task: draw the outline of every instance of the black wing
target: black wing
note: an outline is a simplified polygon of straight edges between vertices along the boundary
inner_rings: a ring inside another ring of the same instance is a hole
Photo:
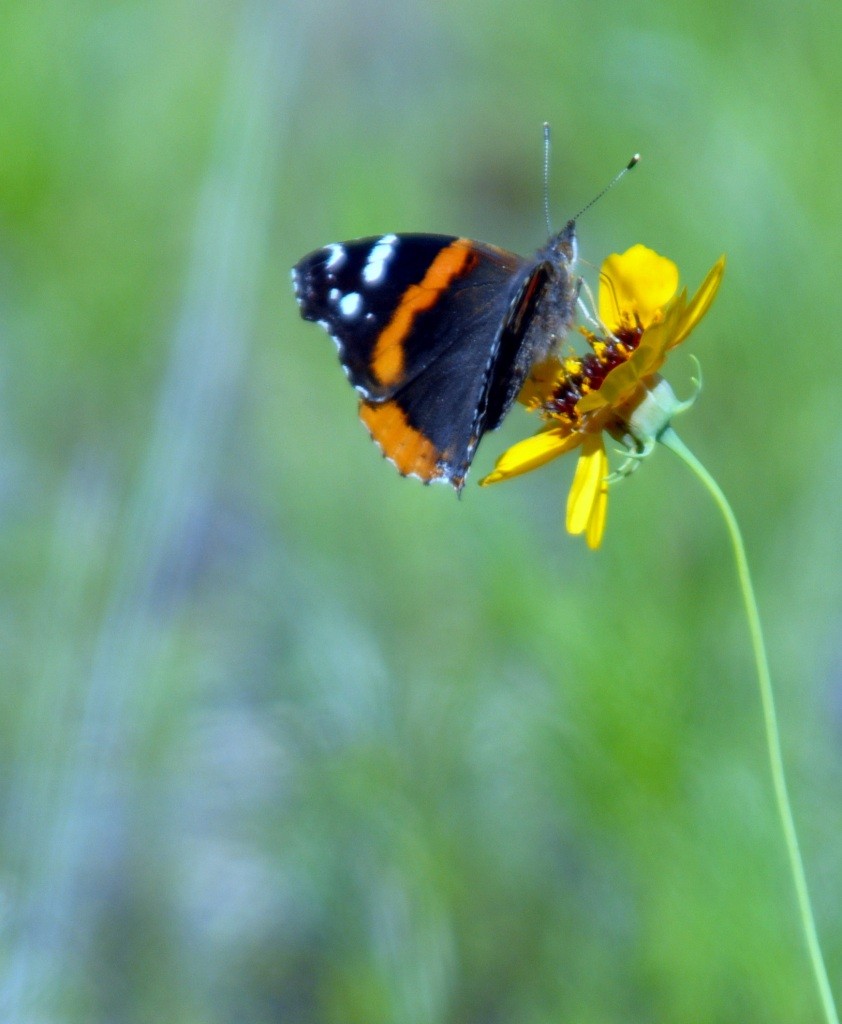
[[[292,271],[302,317],[319,322],[337,342],[340,359],[351,382],[362,394],[361,416],[377,442],[402,473],[420,477],[423,481],[445,480],[460,489],[482,434],[498,425],[516,395],[530,366],[520,355],[534,309],[542,293],[547,267],[495,247],[452,236],[390,235],[329,246],[303,258]]]

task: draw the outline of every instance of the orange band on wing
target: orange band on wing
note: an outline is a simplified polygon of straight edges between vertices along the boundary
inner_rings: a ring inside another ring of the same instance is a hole
[[[399,472],[404,475],[414,474],[426,483],[444,475],[439,463],[440,455],[436,448],[425,436],[410,425],[403,411],[395,401],[379,404],[362,402],[360,406],[360,417],[382,449],[385,456],[392,460]]]
[[[466,240],[458,239],[440,251],[431,264],[421,282],[410,286],[405,292],[390,321],[378,337],[372,356],[370,369],[374,377],[383,385],[395,385],[403,379],[405,366],[403,342],[410,331],[415,317],[421,312],[433,306],[441,293],[458,277],[466,274],[475,267],[479,257],[473,246]]]

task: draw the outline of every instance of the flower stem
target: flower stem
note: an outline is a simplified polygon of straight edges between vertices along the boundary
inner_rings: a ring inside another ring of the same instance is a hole
[[[731,538],[748,622],[757,670],[771,772],[778,812],[784,835],[806,943],[826,1021],[830,1024],[840,1024],[838,1018],[819,941],[786,783],[775,704],[761,624],[743,541],[734,513],[718,484],[669,425],[659,437],[660,441],[683,460],[698,477],[711,494],[723,515]]]

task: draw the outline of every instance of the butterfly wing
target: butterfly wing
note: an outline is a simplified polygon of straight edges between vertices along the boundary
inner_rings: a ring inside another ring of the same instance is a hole
[[[389,235],[325,247],[303,258],[292,272],[302,317],[319,322],[336,341],[347,376],[362,396],[360,415],[384,453],[404,475],[414,475],[426,482],[442,479],[460,490],[482,434],[498,425],[520,387],[529,368],[520,352],[547,267],[498,248],[449,235]]]

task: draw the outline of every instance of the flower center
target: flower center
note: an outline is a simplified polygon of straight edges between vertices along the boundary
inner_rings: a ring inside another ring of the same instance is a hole
[[[542,403],[541,412],[545,418],[560,419],[573,429],[578,427],[581,419],[576,411],[576,404],[585,395],[600,388],[608,374],[619,365],[627,361],[637,348],[644,333],[644,329],[639,323],[634,326],[624,325],[606,338],[600,337],[580,327],[592,351],[583,356],[563,359],[562,370],[550,394]]]

